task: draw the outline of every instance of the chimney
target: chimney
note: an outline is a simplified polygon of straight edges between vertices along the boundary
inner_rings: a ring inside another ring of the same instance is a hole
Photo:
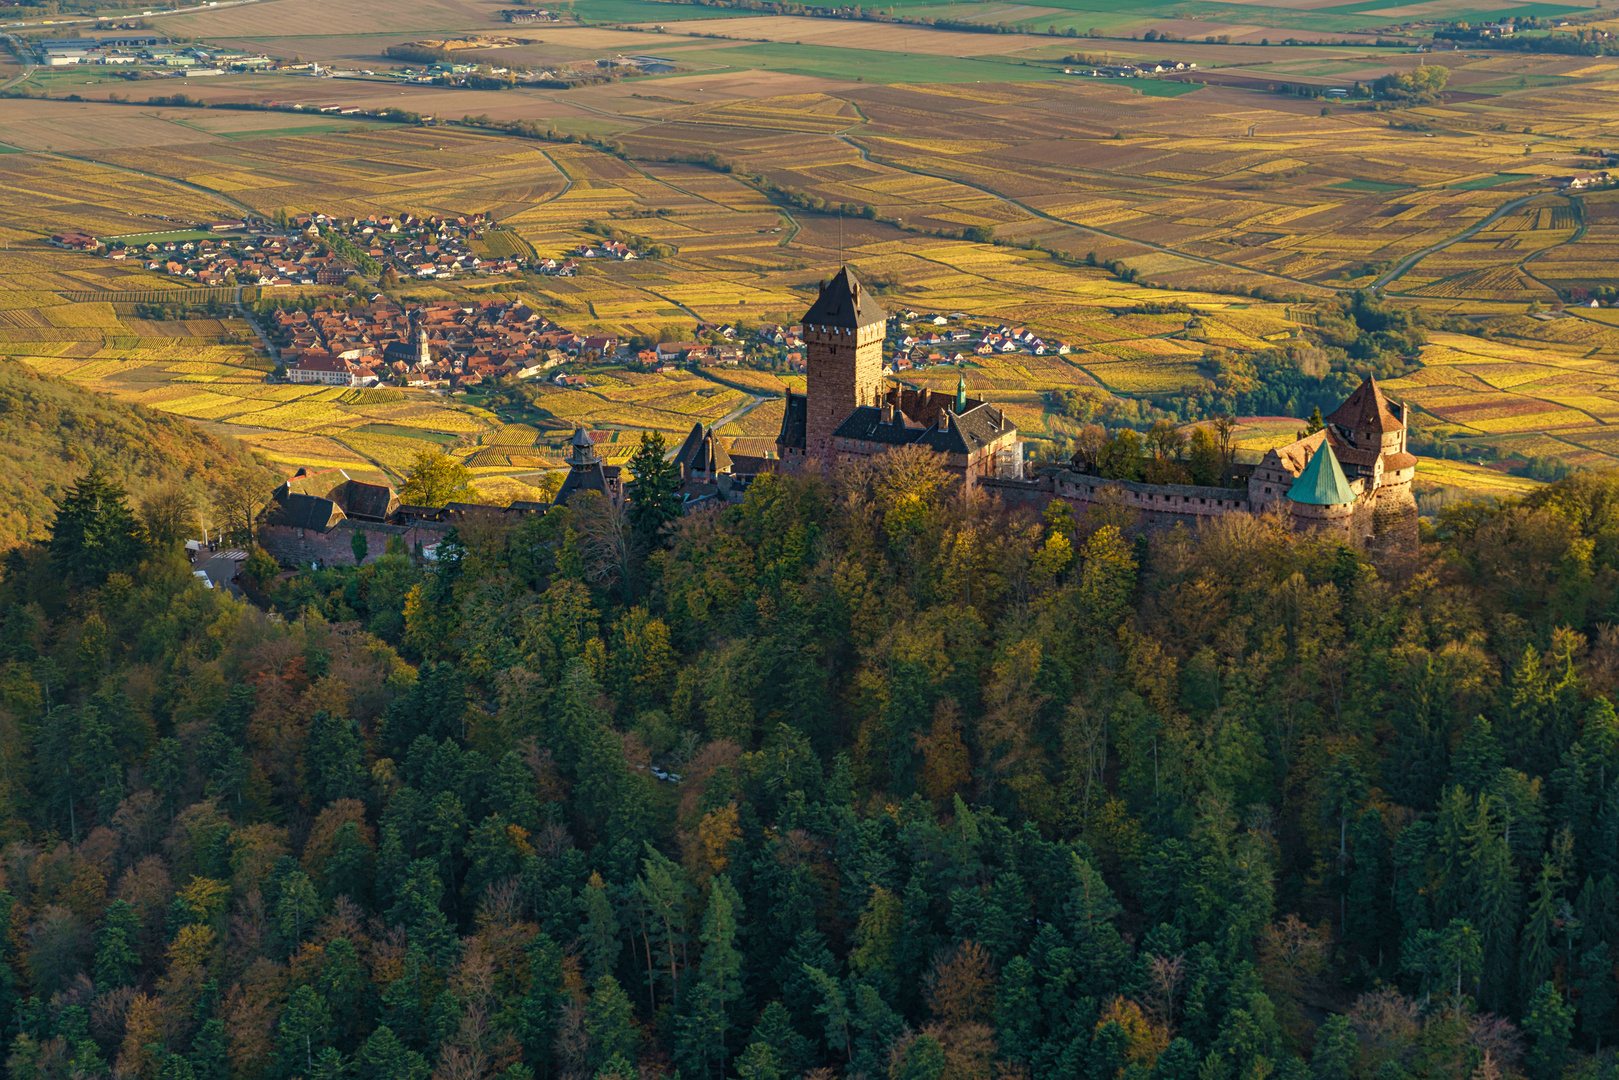
[[[884,404],[882,411],[883,422],[891,425],[894,423],[895,415],[894,407],[890,404]]]
[[[950,424],[950,412],[948,408],[940,409],[938,425],[940,431],[945,432],[949,430]]]

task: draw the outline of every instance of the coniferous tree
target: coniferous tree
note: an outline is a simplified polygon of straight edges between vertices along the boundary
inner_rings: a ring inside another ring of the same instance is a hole
[[[1529,1041],[1526,1063],[1531,1080],[1554,1080],[1561,1076],[1566,1062],[1573,1028],[1573,1012],[1554,983],[1545,982],[1535,990],[1527,1003],[1523,1019],[1523,1027]]]
[[[96,466],[77,480],[61,501],[51,527],[49,550],[52,558],[69,580],[86,585],[99,585],[113,572],[131,569],[143,552],[146,533],[128,504],[125,491]]]
[[[629,470],[634,478],[630,491],[630,519],[638,539],[648,549],[659,546],[664,529],[680,517],[680,498],[676,493],[681,482],[679,466],[666,458],[666,446],[661,432],[642,432],[638,447],[629,464]]]
[[[108,904],[101,929],[97,933],[94,966],[94,981],[103,992],[133,983],[140,967],[140,958],[136,949],[139,927],[138,915],[127,901],[120,899]]]

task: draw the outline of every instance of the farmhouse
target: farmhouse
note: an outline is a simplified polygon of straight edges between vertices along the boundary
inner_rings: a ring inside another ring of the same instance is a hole
[[[71,250],[88,251],[95,251],[100,245],[100,241],[95,237],[81,232],[55,233],[50,238],[50,243],[55,246]]]
[[[305,352],[296,362],[287,366],[287,378],[294,383],[314,383],[339,386],[359,386],[363,377],[355,366],[348,361],[321,351]]]

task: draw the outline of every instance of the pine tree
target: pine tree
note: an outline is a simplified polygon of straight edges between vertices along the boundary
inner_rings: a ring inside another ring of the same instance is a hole
[[[424,1057],[404,1045],[389,1026],[381,1025],[371,1034],[357,1056],[357,1080],[426,1080],[430,1071]]]
[[[618,921],[609,898],[606,884],[598,872],[593,872],[581,896],[581,904],[586,919],[581,936],[586,959],[585,978],[593,986],[604,976],[613,973],[622,946]]]
[[[63,498],[51,525],[50,554],[69,580],[82,585],[100,585],[112,572],[130,569],[142,555],[145,545],[145,532],[128,504],[126,492],[106,475],[98,465],[76,481]]]
[[[1534,990],[1549,978],[1553,970],[1555,945],[1553,939],[1557,929],[1557,912],[1562,901],[1561,877],[1549,857],[1544,859],[1535,883],[1526,922],[1522,930],[1519,972],[1522,1000],[1528,1000]]]
[[[1499,1010],[1507,1000],[1517,969],[1516,935],[1521,921],[1521,906],[1516,869],[1507,841],[1496,833],[1490,810],[1492,800],[1481,796],[1477,814],[1468,832],[1468,884],[1472,899],[1470,920],[1480,935],[1483,952],[1483,984],[1486,1000]]]
[[[109,904],[103,917],[103,924],[96,937],[96,948],[94,962],[94,980],[99,991],[104,992],[133,983],[140,967],[140,958],[136,949],[139,926],[139,919],[134,909],[127,901],[120,899]]]
[[[612,1058],[620,1057],[633,1062],[638,1041],[638,1035],[633,1018],[633,1009],[629,999],[612,975],[605,975],[597,984],[586,1007],[585,1026],[591,1045],[589,1058],[593,1072],[605,1066]]]
[[[307,1075],[313,1069],[316,1057],[325,1046],[330,1035],[332,1016],[325,1002],[312,986],[300,986],[293,990],[277,1024],[277,1061],[278,1075],[288,1079]]]
[[[784,1080],[784,1072],[776,1054],[769,1043],[762,1041],[755,1041],[750,1043],[737,1062],[737,1074],[740,1080]]]
[[[813,1064],[814,1060],[809,1041],[793,1025],[787,1009],[781,1001],[777,1000],[769,1003],[763,1011],[750,1036],[750,1048],[761,1043],[771,1048],[775,1060],[785,1076],[796,1076],[808,1070]],[[742,1063],[739,1059],[738,1070],[742,1070]]]
[[[341,717],[335,717],[325,710],[319,710],[310,718],[305,759],[308,775],[308,789],[316,806],[325,806],[340,799],[364,797],[368,786],[368,776],[365,768],[363,738],[361,733],[353,722]]]
[[[1350,1080],[1357,1062],[1358,1048],[1356,1037],[1347,1016],[1336,1014],[1328,1017],[1317,1031],[1315,1045],[1310,1067],[1313,1080]]]
[[[657,432],[643,432],[638,447],[629,464],[629,470],[635,479],[629,490],[631,523],[639,540],[648,548],[659,546],[665,528],[681,516],[680,500],[676,492],[681,482],[679,468],[674,462],[666,459],[666,447],[662,434]]]
[[[1614,965],[1607,944],[1598,943],[1581,955],[1578,966],[1579,1008],[1581,1030],[1597,1050],[1612,1041],[1614,1007],[1619,1001],[1619,987],[1615,984]]]
[[[1530,1080],[1557,1080],[1561,1077],[1568,1055],[1574,1013],[1553,983],[1546,982],[1536,989],[1528,1001],[1521,1026],[1529,1038],[1530,1046],[1525,1059]]]

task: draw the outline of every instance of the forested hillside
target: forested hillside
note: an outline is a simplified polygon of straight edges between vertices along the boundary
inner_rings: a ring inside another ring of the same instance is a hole
[[[260,487],[265,475],[249,451],[230,440],[218,438],[182,418],[120,403],[55,379],[43,377],[17,361],[0,356],[0,553],[19,543],[46,537],[56,502],[90,464],[97,464],[127,489],[139,505],[160,496],[170,511],[177,500],[198,507],[208,502],[209,490],[236,484],[243,474]],[[188,513],[189,537],[200,537],[200,523]]]
[[[759,478],[745,505],[668,522],[654,499],[627,516],[590,496],[509,530],[466,528],[428,571],[403,552],[271,584],[275,617],[195,585],[182,558],[121,525],[113,497],[70,502],[53,545],[13,551],[0,586],[1,1020],[13,1079],[112,1075],[163,1080],[603,1077],[1182,1080],[1612,1080],[1619,1025],[1619,726],[1610,698],[1619,679],[1619,476],[1580,474],[1519,503],[1448,507],[1418,566],[1377,568],[1356,552],[1243,516],[1217,520],[1203,533],[1142,534],[1125,508],[1040,517],[961,500],[926,458],[900,452],[827,480]],[[85,535],[133,538],[74,576]]]

